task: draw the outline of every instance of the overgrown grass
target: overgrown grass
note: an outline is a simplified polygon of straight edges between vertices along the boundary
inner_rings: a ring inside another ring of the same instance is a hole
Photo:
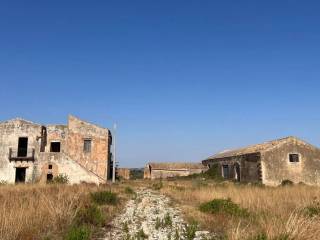
[[[163,186],[160,191],[172,198],[185,215],[186,219],[191,221],[193,219],[199,223],[199,228],[215,233],[218,239],[235,240],[310,240],[318,240],[320,235],[320,204],[318,203],[320,198],[320,192],[318,187],[312,187],[305,185],[295,185],[288,187],[262,187],[253,185],[235,184],[230,182],[210,180],[206,180],[204,184],[199,184],[199,179],[193,179],[183,180],[179,179],[174,181],[163,181]]]
[[[126,189],[124,190],[126,194],[132,195],[136,193],[135,192],[131,187],[128,186],[124,188]]]
[[[99,205],[110,204],[114,205],[117,204],[118,200],[118,198],[116,194],[110,191],[97,191],[99,192],[95,192],[91,193],[91,197],[94,202]]]
[[[103,225],[111,220],[117,213],[121,211],[126,199],[128,199],[126,194],[123,194],[124,190],[123,186],[108,187],[85,184],[81,185],[50,184],[46,185],[0,185],[0,240],[31,240],[35,239],[60,240],[64,239],[69,240],[81,240],[90,239],[98,233]],[[114,194],[121,195],[122,202],[118,197],[117,205],[99,205],[95,203],[91,197],[91,193],[108,191],[111,189]]]
[[[159,190],[163,187],[163,183],[161,179],[159,181],[152,184],[151,188],[154,190]]]
[[[230,197],[229,199],[215,199],[211,201],[203,203],[199,206],[200,211],[207,213],[215,214],[216,213],[224,213],[228,214],[232,216],[242,217],[246,217],[250,215],[249,214],[247,210],[242,208],[237,204],[231,201]]]
[[[91,233],[92,235],[91,229],[87,226],[83,225],[85,226],[73,226],[68,232],[64,239],[67,240],[89,240],[91,237]]]

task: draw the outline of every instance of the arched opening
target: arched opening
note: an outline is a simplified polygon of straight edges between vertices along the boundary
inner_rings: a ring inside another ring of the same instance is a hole
[[[240,182],[241,179],[239,178],[241,177],[240,174],[240,164],[239,163],[235,163],[234,166],[234,176],[236,181]]]

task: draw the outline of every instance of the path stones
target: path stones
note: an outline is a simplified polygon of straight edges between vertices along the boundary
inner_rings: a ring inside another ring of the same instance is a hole
[[[181,212],[170,205],[170,201],[167,197],[149,189],[141,189],[137,191],[136,199],[128,201],[123,213],[114,219],[111,231],[107,235],[104,240],[134,240],[138,239],[159,240],[189,240],[185,236],[186,226],[187,226],[181,216]],[[211,239],[209,236],[209,232],[203,231],[195,232],[195,236],[194,240],[202,240]]]

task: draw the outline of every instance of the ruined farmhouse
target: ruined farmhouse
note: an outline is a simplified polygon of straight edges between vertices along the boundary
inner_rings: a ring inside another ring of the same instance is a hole
[[[227,150],[212,156],[201,162],[208,167],[216,167],[219,174],[226,179],[232,179],[243,182],[258,182],[266,185],[275,186],[279,185],[285,180],[289,180],[295,183],[303,183],[311,185],[320,185],[320,149],[310,144],[295,137],[289,137],[234,150]]]
[[[163,179],[172,177],[183,176],[188,176],[194,174],[198,174],[203,172],[207,170],[207,167],[206,167],[200,163],[181,163],[177,162],[177,163],[147,163],[144,169],[144,179]]]
[[[0,123],[0,180],[10,183],[29,182],[46,182],[61,174],[66,175],[69,179],[69,183],[91,182],[96,183],[102,183],[111,178],[112,173],[111,168],[111,156],[110,147],[112,143],[112,137],[109,130],[81,120],[73,116],[69,116],[67,125],[42,125],[21,119],[14,119]]]
[[[117,168],[117,173],[116,171],[117,177],[120,177],[118,178],[126,180],[130,180],[130,178],[131,172],[129,168]]]

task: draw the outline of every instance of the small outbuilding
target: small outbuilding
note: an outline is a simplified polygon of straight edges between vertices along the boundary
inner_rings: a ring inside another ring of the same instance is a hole
[[[207,167],[203,165],[200,163],[181,163],[177,162],[179,163],[147,163],[144,169],[144,179],[163,179],[172,177],[183,176],[188,176],[194,174],[198,174],[203,172],[207,170]]]
[[[117,168],[117,176],[122,179],[126,180],[130,180],[130,178],[131,172],[129,168]]]
[[[306,142],[295,137],[288,137],[280,139],[246,147],[234,150],[228,150],[214,155],[202,161],[202,163],[210,168],[215,167],[217,168],[218,172],[223,178],[243,182],[256,182],[272,186],[280,185],[285,180],[289,180],[295,183],[304,183],[310,185],[320,185],[320,149]]]

